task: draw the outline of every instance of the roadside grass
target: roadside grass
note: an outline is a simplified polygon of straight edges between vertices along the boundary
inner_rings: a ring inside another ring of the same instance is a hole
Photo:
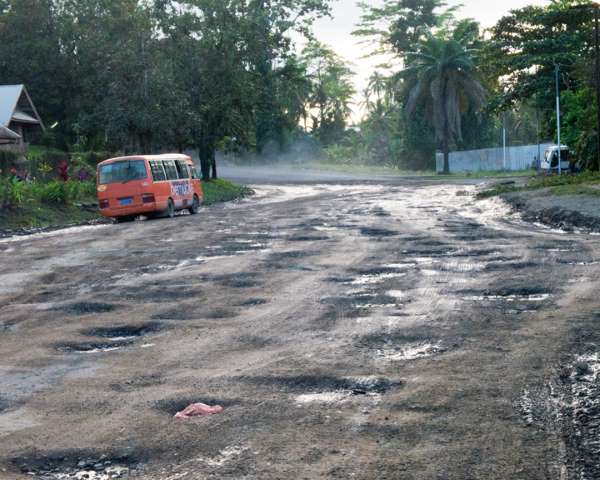
[[[478,193],[477,197],[483,199],[514,192],[540,190],[547,190],[550,194],[559,195],[575,195],[579,194],[592,195],[600,195],[600,173],[596,172],[584,172],[578,175],[560,175],[538,176],[531,178],[525,185],[506,184],[495,185],[491,188]]]
[[[409,170],[387,165],[378,165],[347,163],[338,163],[332,162],[311,160],[299,163],[287,162],[275,162],[269,163],[245,160],[233,163],[242,167],[258,167],[267,168],[273,171],[290,170],[288,171],[325,172],[360,175],[400,176],[405,177],[409,176],[443,180],[450,178],[463,179],[476,178],[500,178],[533,176],[536,172],[532,170],[510,171],[494,171],[460,172],[452,173],[447,175],[439,174],[433,170]]]
[[[0,209],[0,230],[6,230],[53,227],[85,223],[99,218],[99,214],[95,206],[82,207],[73,205],[59,204],[46,204],[38,201],[34,201],[20,207]]]
[[[47,184],[28,184],[19,182],[14,184],[17,190],[6,194],[5,204],[0,203],[0,230],[9,231],[21,229],[59,227],[86,223],[101,219],[97,206],[95,182],[51,182]],[[251,195],[253,191],[249,188],[224,180],[215,180],[204,183],[205,205],[231,201]]]
[[[203,182],[204,198],[204,204],[209,205],[223,202],[227,202],[243,198],[253,194],[253,190],[245,186],[239,185],[229,181],[220,179]]]
[[[530,169],[525,170],[511,171],[487,171],[465,172],[458,172],[449,174],[444,177],[447,178],[471,178],[475,179],[492,178],[502,178],[525,177],[532,177],[536,175],[538,171]]]

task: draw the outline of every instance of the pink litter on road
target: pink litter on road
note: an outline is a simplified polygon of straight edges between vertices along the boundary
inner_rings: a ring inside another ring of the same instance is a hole
[[[221,413],[225,409],[221,406],[217,405],[213,407],[202,403],[196,403],[188,406],[182,411],[175,414],[174,418],[179,419],[188,419],[197,416],[204,416]]]

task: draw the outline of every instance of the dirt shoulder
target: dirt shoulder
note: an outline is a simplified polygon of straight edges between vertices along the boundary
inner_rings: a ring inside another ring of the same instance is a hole
[[[577,176],[546,176],[525,178],[508,181],[493,183],[478,193],[480,199],[495,197],[500,197],[511,205],[514,210],[519,212],[525,220],[542,223],[549,226],[566,230],[581,229],[594,232],[600,232],[600,211],[598,207],[600,203],[600,175],[593,173],[587,173]]]
[[[583,229],[595,232],[600,232],[600,199],[599,195],[583,194],[559,195],[554,194],[547,189],[542,190],[508,193],[500,196],[515,209],[520,212],[525,220],[542,223],[549,226],[566,230]]]

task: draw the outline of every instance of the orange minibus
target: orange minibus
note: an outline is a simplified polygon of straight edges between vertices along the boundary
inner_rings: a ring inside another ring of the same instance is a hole
[[[174,216],[176,211],[188,209],[191,214],[198,213],[203,197],[202,184],[192,160],[189,156],[178,154],[169,154],[165,155],[148,155],[113,158],[99,163],[97,171],[97,189],[100,211],[103,216],[113,218],[119,221],[131,220],[140,215],[154,216],[159,215]]]

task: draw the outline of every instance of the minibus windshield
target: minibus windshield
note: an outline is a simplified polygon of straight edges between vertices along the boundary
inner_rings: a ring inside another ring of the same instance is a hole
[[[135,180],[147,179],[147,173],[144,160],[130,160],[128,161],[120,161],[101,166],[99,174],[99,184],[123,183]]]

